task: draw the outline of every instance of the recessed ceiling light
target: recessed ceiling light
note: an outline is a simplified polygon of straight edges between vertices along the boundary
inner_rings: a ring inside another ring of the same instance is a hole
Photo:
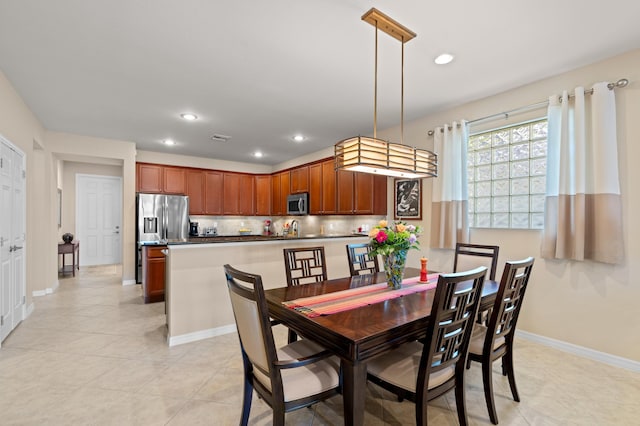
[[[293,140],[297,142],[301,142],[305,140],[305,137],[302,135],[295,135],[293,138]]]
[[[175,142],[173,140],[169,139],[165,139],[164,141],[163,139],[163,143],[166,145],[170,145],[169,146],[175,145]]]
[[[254,154],[254,155],[256,158],[260,158],[263,157],[263,153],[259,151],[256,151]]]
[[[454,56],[448,53],[444,53],[437,56],[434,60],[434,62],[439,65],[442,65],[450,63],[454,58]]]
[[[197,119],[198,118],[195,114],[191,113],[184,113],[180,115],[182,119],[189,121],[193,121]]]

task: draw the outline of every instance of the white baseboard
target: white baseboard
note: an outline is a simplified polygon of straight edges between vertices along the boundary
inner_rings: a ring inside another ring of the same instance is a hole
[[[610,354],[550,338],[521,330],[516,330],[516,336],[537,343],[579,356],[617,367],[622,368],[636,372],[640,372],[640,362]]]
[[[129,279],[127,280],[123,280],[122,283],[123,286],[133,285],[137,284],[135,279]]]
[[[51,294],[53,294],[55,290],[59,287],[59,282],[60,281],[56,280],[53,285],[53,287],[48,287],[42,290],[36,290],[32,291],[32,296],[35,297],[39,297]]]
[[[234,324],[208,329],[186,334],[175,336],[168,336],[167,339],[169,347],[201,340],[226,334],[232,333],[236,331],[236,325]]]
[[[28,305],[25,310],[25,315],[23,319],[23,320],[27,318],[33,313],[34,309],[34,304],[32,303]]]

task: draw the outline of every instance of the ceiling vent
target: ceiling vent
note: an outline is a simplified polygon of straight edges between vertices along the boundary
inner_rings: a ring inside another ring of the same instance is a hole
[[[227,142],[230,138],[231,140],[231,136],[224,135],[220,134],[213,134],[211,137],[212,140],[218,142]]]

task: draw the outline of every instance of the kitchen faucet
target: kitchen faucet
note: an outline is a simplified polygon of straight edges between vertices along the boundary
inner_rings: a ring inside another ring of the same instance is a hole
[[[295,237],[299,237],[300,236],[299,229],[299,225],[297,220],[292,220],[291,223],[291,232]]]

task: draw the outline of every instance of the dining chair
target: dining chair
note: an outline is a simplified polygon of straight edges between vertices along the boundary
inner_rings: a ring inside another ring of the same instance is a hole
[[[354,276],[366,274],[374,274],[380,271],[378,259],[377,255],[371,253],[371,246],[366,243],[362,243],[358,244],[350,244],[346,245],[350,272],[350,276]]]
[[[424,340],[406,343],[394,350],[370,361],[367,366],[368,380],[396,394],[400,400],[406,398],[416,404],[416,425],[427,425],[427,402],[455,388],[455,393],[458,418],[461,425],[467,425],[464,382],[465,364],[475,316],[477,313],[487,267],[480,267],[469,271],[449,274],[443,274],[439,276],[430,317],[426,329],[426,336]]]
[[[273,409],[273,425],[284,425],[285,413],[319,402],[340,392],[339,360],[319,345],[308,339],[300,340],[276,350],[261,276],[240,271],[226,264],[224,270],[240,342],[244,371],[244,387],[242,412],[240,424],[247,425],[251,407],[253,389]]]
[[[470,244],[462,243],[456,243],[453,270],[455,272],[459,270],[465,270],[481,266],[485,266],[489,268],[489,280],[495,280],[499,251],[499,246],[491,245]],[[487,319],[491,313],[491,309],[478,312],[477,322],[482,324],[486,323]]]
[[[327,280],[327,274],[324,247],[319,246],[317,247],[283,249],[287,284],[288,287],[304,284],[323,281]],[[297,335],[291,328],[288,333],[288,342],[291,343],[297,340]]]
[[[468,369],[472,360],[481,363],[485,398],[490,419],[493,424],[499,424],[494,402],[492,380],[492,363],[498,359],[502,359],[502,373],[507,376],[514,400],[519,402],[520,400],[516,385],[513,364],[513,348],[514,336],[517,322],[534,261],[533,256],[522,260],[506,262],[495,303],[487,326],[476,324],[473,331],[467,364]]]
[[[487,266],[489,269],[489,280],[495,280],[499,250],[499,246],[491,245],[470,244],[462,243],[456,243],[456,246],[454,259],[453,272],[457,272],[459,269],[464,270],[481,266]]]
[[[287,285],[292,286],[314,282],[318,282],[327,280],[327,273],[324,247],[321,246],[317,247],[298,248],[288,249],[283,249],[284,254]]]

